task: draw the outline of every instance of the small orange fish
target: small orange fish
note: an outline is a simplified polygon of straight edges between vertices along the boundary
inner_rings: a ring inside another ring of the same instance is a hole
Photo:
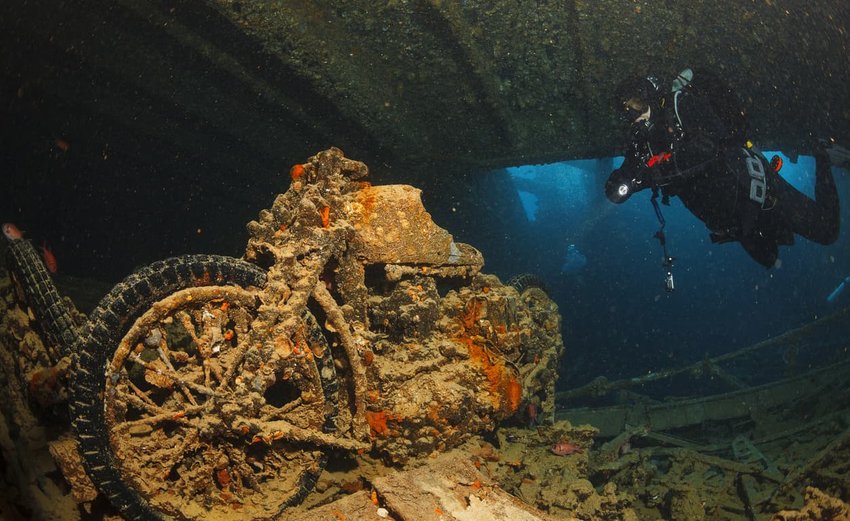
[[[55,256],[45,242],[43,242],[42,247],[42,255],[45,265],[49,272],[55,274],[58,270],[58,264]]]
[[[9,240],[18,240],[23,238],[23,234],[14,224],[10,223],[4,223],[2,226],[2,230],[5,237]]]
[[[580,447],[567,441],[562,441],[552,445],[550,449],[552,453],[558,455],[562,456],[577,453],[583,452],[583,449]]]

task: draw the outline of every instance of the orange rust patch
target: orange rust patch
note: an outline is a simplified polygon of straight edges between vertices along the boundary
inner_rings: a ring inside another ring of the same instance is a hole
[[[371,350],[367,349],[363,351],[362,356],[362,360],[364,365],[369,366],[373,363],[374,359],[374,354]]]
[[[302,177],[305,172],[304,166],[301,164],[297,164],[292,166],[290,170],[290,176],[293,181],[297,181]]]
[[[522,397],[522,388],[513,370],[505,365],[504,360],[496,356],[492,356],[485,347],[479,345],[469,337],[462,337],[458,338],[467,348],[472,362],[481,368],[487,380],[494,407],[499,411],[507,416],[514,414],[518,410]]]
[[[231,483],[231,478],[226,468],[222,468],[217,471],[217,476],[218,482],[222,487],[226,487]]]
[[[387,425],[388,416],[385,410],[376,412],[372,411],[366,411],[366,418],[370,428],[372,436],[380,436],[385,437],[390,433]]]
[[[372,389],[374,390],[368,390],[367,393],[367,400],[373,403],[377,403],[380,399],[380,393],[378,390]]]
[[[467,330],[469,330],[476,327],[478,321],[481,317],[481,313],[483,305],[483,301],[474,297],[468,301],[465,306],[465,311],[461,318],[462,323]]]
[[[506,395],[507,401],[506,405],[509,411],[513,412],[517,411],[522,399],[522,387],[516,378],[511,377],[507,384],[507,391]]]
[[[320,214],[322,226],[324,228],[328,228],[330,223],[329,216],[330,209],[327,205],[320,210]]]
[[[363,224],[367,224],[371,219],[375,209],[377,198],[375,188],[369,187],[359,191],[357,195],[357,200],[363,207],[362,220]]]
[[[442,419],[440,415],[439,407],[436,405],[429,405],[427,409],[426,414],[427,418],[433,423],[437,423]]]

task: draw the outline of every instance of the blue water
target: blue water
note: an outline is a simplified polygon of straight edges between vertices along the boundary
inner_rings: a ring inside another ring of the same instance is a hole
[[[587,259],[585,255],[579,251],[578,247],[574,244],[570,244],[567,249],[563,264],[560,271],[565,274],[576,274],[581,272],[587,264]]]
[[[712,245],[704,224],[691,215],[675,197],[663,209],[670,252],[676,259],[673,270],[677,291],[665,292],[661,247],[653,236],[659,226],[650,202],[650,191],[639,192],[624,204],[614,205],[606,200],[602,188],[611,170],[623,162],[621,157],[524,166],[502,170],[516,189],[528,219],[512,233],[528,246],[513,251],[511,260],[499,258],[500,251],[484,251],[488,264],[500,275],[509,277],[511,271],[530,271],[541,277],[561,309],[566,349],[559,387],[572,388],[600,374],[616,379],[694,362],[711,355],[727,352],[776,335],[826,315],[850,303],[850,292],[842,292],[831,304],[826,298],[850,272],[850,243],[845,232],[834,245],[822,246],[797,237],[795,246],[780,248],[780,265],[768,270],[754,262],[737,243]],[[803,193],[813,197],[815,159],[801,155],[795,164],[784,154],[781,175]],[[585,259],[578,276],[563,267],[568,263],[568,247],[573,243]],[[833,169],[842,202],[850,195],[850,174],[845,170]],[[847,222],[848,204],[842,207],[842,222]]]

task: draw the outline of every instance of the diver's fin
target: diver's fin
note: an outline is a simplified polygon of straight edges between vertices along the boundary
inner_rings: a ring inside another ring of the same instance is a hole
[[[821,144],[824,150],[829,157],[832,166],[846,168],[850,167],[850,150],[836,143],[829,141],[821,140]]]
[[[765,237],[757,233],[748,234],[741,237],[740,242],[747,253],[758,263],[767,268],[771,268],[776,264],[778,257],[778,246],[776,241]]]

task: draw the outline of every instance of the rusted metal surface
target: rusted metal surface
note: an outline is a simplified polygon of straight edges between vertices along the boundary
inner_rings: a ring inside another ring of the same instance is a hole
[[[451,235],[434,223],[422,205],[418,191],[406,185],[372,186],[364,182],[367,172],[365,164],[345,158],[338,149],[330,149],[291,169],[292,188],[276,199],[272,207],[247,226],[251,235],[246,257],[260,263],[271,262],[269,287],[279,287],[288,297],[286,309],[299,310],[298,286],[318,282],[311,295],[325,312],[333,350],[345,351],[333,357],[344,366],[339,373],[342,404],[337,428],[344,433],[351,421],[355,436],[367,436],[385,457],[398,462],[456,445],[473,433],[492,429],[501,420],[517,414],[533,400],[543,415],[552,415],[557,362],[563,349],[557,307],[545,294],[526,291],[521,294],[492,276],[479,273],[484,259],[472,246],[456,243]]]

